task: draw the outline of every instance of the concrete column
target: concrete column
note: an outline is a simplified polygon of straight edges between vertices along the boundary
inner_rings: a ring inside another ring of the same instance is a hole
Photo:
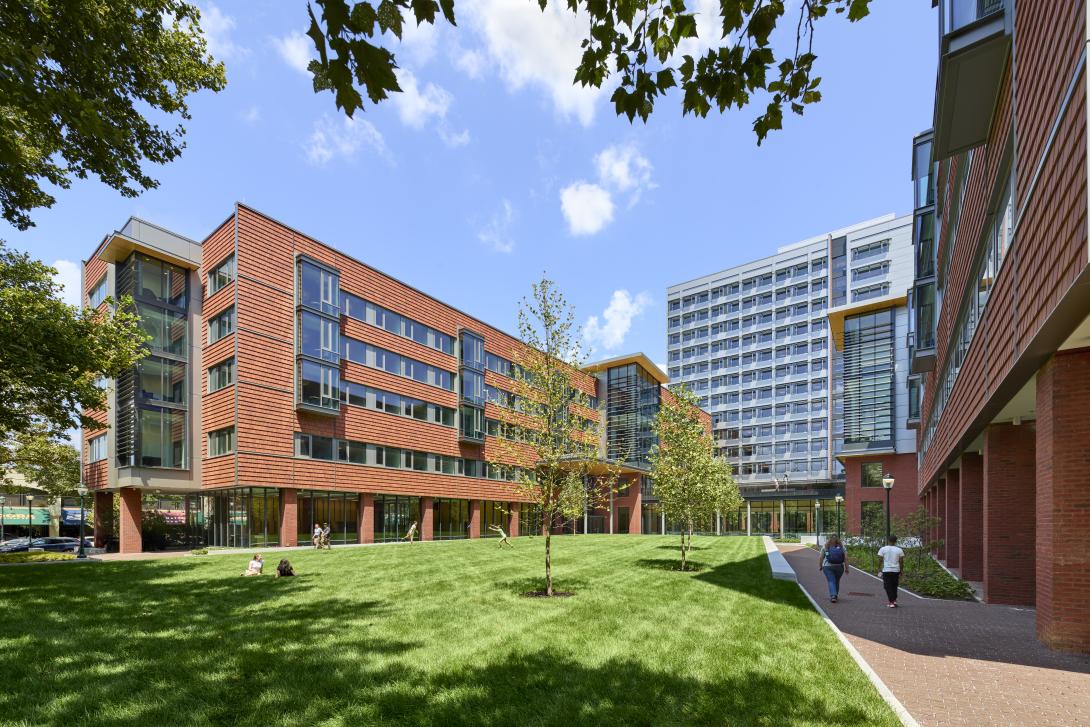
[[[419,529],[421,541],[429,541],[433,540],[433,498],[429,497],[420,497],[420,525]]]
[[[944,530],[946,565],[951,568],[960,568],[959,520],[960,510],[960,470],[951,470],[946,473],[946,494]]]
[[[120,552],[124,554],[142,552],[142,538],[141,529],[142,511],[141,494],[139,490],[134,488],[122,488],[119,492],[120,497],[119,510],[119,518]]]
[[[357,507],[358,531],[361,543],[368,544],[374,542],[374,495],[370,493],[360,493]]]
[[[481,530],[481,500],[469,500],[470,513],[469,534],[469,538],[476,539],[480,538]]]
[[[1090,654],[1090,551],[1086,544],[1086,520],[1090,507],[1090,350],[1057,353],[1038,372],[1036,384],[1036,613],[1038,638],[1051,648]]]
[[[946,482],[945,478],[940,478],[936,487],[936,518],[938,519],[937,528],[938,531],[936,539],[941,541],[937,547],[936,555],[940,561],[946,561],[946,545],[944,540],[946,523]]]
[[[780,502],[779,523],[780,529],[780,536],[781,540],[785,538],[785,500],[781,499]]]
[[[93,496],[93,525],[94,545],[98,548],[104,548],[112,537],[113,517],[113,493],[109,491],[94,491]]]
[[[519,503],[509,503],[510,512],[509,519],[510,537],[519,537],[520,521]]]
[[[960,574],[963,579],[976,582],[983,581],[983,457],[976,453],[963,453],[961,459],[961,468],[959,472],[959,499],[960,511],[958,519],[959,531],[958,535],[959,547]]]
[[[746,535],[749,536],[752,534],[751,521],[751,503],[747,499],[746,504]]]
[[[298,506],[297,489],[281,489],[279,493],[280,536],[279,541],[280,545],[286,547],[293,547],[298,545]]]
[[[1036,552],[1035,483],[1036,457],[1035,448],[1036,434],[1033,422],[1018,424],[992,424],[984,432],[984,525],[983,529],[985,598],[986,602],[1019,605],[1035,605],[1035,571],[1039,558]]]

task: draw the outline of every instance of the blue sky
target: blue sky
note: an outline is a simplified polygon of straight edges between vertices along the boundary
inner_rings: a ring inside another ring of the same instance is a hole
[[[401,43],[394,42],[406,93],[347,122],[328,94],[314,95],[305,68],[309,47],[304,1],[202,3],[210,50],[227,64],[227,90],[193,97],[185,152],[175,164],[151,170],[162,186],[135,199],[123,198],[94,179],[58,192],[55,207],[33,213],[38,226],[21,233],[0,222],[0,237],[58,267],[78,295],[77,265],[103,236],[134,214],[199,240],[230,214],[234,200],[247,203],[507,331],[516,331],[516,302],[544,270],[559,283],[576,310],[597,358],[640,349],[657,361],[664,360],[666,286],[774,252],[778,246],[875,216],[910,209],[910,137],[930,126],[936,55],[936,12],[926,0],[874,0],[871,16],[854,25],[838,17],[819,23],[816,44],[824,100],[757,147],[751,130],[754,108],[698,119],[681,117],[679,95],[666,96],[647,125],[616,117],[605,91],[583,90],[570,84],[583,32],[579,21],[551,6],[543,18],[532,0],[462,0],[456,4],[460,27],[412,29]],[[716,2],[697,0],[701,30],[710,38]]]

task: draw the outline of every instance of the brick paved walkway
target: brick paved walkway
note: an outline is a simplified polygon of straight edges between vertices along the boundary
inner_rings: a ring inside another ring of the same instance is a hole
[[[916,598],[902,591],[897,610],[887,608],[881,581],[854,570],[842,580],[839,603],[829,604],[824,576],[818,571],[817,554],[809,549],[784,545],[780,547],[802,584],[917,721],[925,727],[944,725],[1023,725],[1090,726],[1090,657],[1052,652],[1034,639],[1034,610],[965,602]]]

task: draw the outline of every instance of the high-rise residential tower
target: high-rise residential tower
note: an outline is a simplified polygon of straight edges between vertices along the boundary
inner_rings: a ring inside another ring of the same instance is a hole
[[[902,474],[902,485],[896,506],[901,512],[915,503],[914,467],[914,436],[905,426],[908,406],[906,338],[908,327],[905,293],[912,279],[912,217],[888,215],[778,248],[773,255],[668,287],[667,324],[668,368],[672,386],[688,386],[711,415],[719,452],[733,464],[747,507],[728,518],[727,531],[798,533],[856,529],[867,511],[884,504],[882,481],[887,474]]]

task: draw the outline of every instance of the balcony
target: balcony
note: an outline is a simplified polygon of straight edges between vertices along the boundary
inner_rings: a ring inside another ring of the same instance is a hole
[[[940,160],[986,142],[1011,43],[1010,15],[1006,11],[1007,0],[940,0],[940,54],[937,78],[934,129],[935,159]]]

